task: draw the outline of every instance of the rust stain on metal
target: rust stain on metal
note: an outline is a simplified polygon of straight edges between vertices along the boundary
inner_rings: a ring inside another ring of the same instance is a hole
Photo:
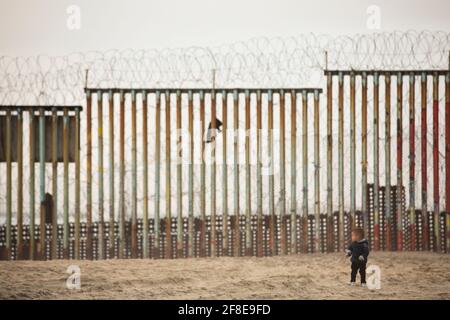
[[[285,219],[286,213],[286,185],[285,162],[285,122],[285,94],[283,90],[279,92],[280,100],[280,163],[280,190],[279,209],[280,231],[280,255],[287,255],[287,240]]]
[[[268,143],[269,169],[270,170],[269,175],[269,209],[270,223],[269,227],[270,231],[270,239],[269,241],[270,245],[270,255],[272,256],[277,254],[277,244],[275,228],[276,219],[275,215],[274,200],[274,173],[273,144],[273,94],[271,90],[269,90],[268,95]]]
[[[75,259],[80,259],[80,225],[81,221],[80,202],[80,140],[80,111],[78,108],[75,113],[76,113],[75,132],[76,132],[75,141],[75,231]]]
[[[296,155],[297,151],[297,118],[297,97],[296,93],[293,89],[291,92],[291,209],[291,218],[290,216],[291,228],[291,254],[297,253],[297,208],[296,203],[297,195],[296,197],[297,183],[297,170],[296,165],[297,159]]]
[[[421,209],[423,218],[427,218],[427,136],[426,138],[427,132],[427,77],[425,73],[421,77],[421,197],[422,205]],[[423,231],[422,246],[424,250],[428,250],[428,237],[425,231],[424,233]]]
[[[228,244],[229,246],[228,237],[228,170],[227,147],[227,130],[228,126],[227,107],[227,92],[223,90],[222,95],[222,124],[223,128],[222,143],[222,156],[223,160],[222,183],[222,208],[223,212],[222,221],[223,224],[222,235],[223,240],[222,253],[224,256],[228,256]]]
[[[369,233],[369,220],[368,216],[367,195],[367,185],[368,181],[367,172],[368,167],[367,150],[367,90],[367,76],[364,72],[361,79],[361,139],[361,165],[362,177],[361,181],[362,185],[362,190],[361,205],[362,209],[363,225],[366,235],[370,234]]]
[[[350,214],[352,218],[353,224],[356,222],[356,159],[356,128],[355,109],[356,101],[355,74],[351,72],[350,79]]]
[[[99,259],[105,259],[104,250],[104,184],[103,147],[103,96],[99,91],[97,94],[97,130],[98,150],[97,154],[98,158],[98,209],[98,246],[97,255]]]
[[[35,164],[34,160],[35,156],[35,147],[34,138],[33,134],[35,130],[35,119],[34,112],[30,110],[29,115],[29,132],[30,150],[29,163],[30,173],[29,182],[29,186],[30,218],[30,242],[29,255],[31,261],[35,259],[35,206]]]
[[[397,193],[396,202],[397,200],[396,209],[397,213],[396,218],[397,218],[396,225],[397,231],[396,238],[397,250],[400,251],[403,249],[403,203],[401,195],[401,191],[403,186],[403,86],[402,75],[398,73],[397,78]]]
[[[258,90],[256,94],[256,115],[257,129],[256,133],[257,155],[257,237],[256,241],[257,247],[257,256],[262,257],[264,252],[263,243],[263,210],[262,199],[263,195],[262,174],[262,143],[261,139],[262,121],[262,110],[261,91]]]
[[[149,199],[148,194],[148,123],[147,125],[148,117],[148,105],[147,94],[144,92],[142,92],[142,147],[143,175],[142,179],[143,183],[143,241],[142,249],[143,251],[142,258],[149,258],[149,216],[148,203]]]
[[[344,78],[342,73],[339,73],[338,102],[338,156],[339,160],[338,171],[338,182],[339,204],[339,248],[343,248],[345,245],[345,241],[346,237],[344,227],[344,149],[344,135],[343,137],[344,125],[343,121],[344,113],[343,109],[344,107]]]
[[[177,175],[177,194],[176,198],[177,208],[177,249],[176,256],[179,258],[184,256],[183,247],[184,243],[183,238],[183,226],[182,203],[182,137],[181,133],[182,125],[181,121],[182,119],[182,105],[181,95],[179,91],[177,91],[176,98],[176,117],[177,139],[177,152],[176,157]]]
[[[246,238],[246,245],[245,243],[246,250],[245,254],[248,256],[252,256],[252,244],[251,221],[251,182],[250,159],[250,99],[250,95],[247,90],[245,93],[245,174],[246,178],[245,187],[245,199],[246,207],[245,205],[246,217],[245,221],[246,231],[245,230]]]
[[[171,217],[171,102],[170,95],[169,91],[166,91],[165,96],[166,101],[165,108],[165,118],[166,122],[165,133],[165,225],[166,229],[165,232],[166,236],[165,251],[165,258],[173,258],[172,247],[171,224],[172,224]]]
[[[137,258],[138,254],[138,246],[137,213],[137,140],[136,115],[137,111],[136,102],[136,92],[133,90],[131,93],[131,124],[132,146],[131,150],[132,164],[132,175],[131,210],[131,258]]]
[[[333,177],[332,154],[333,133],[332,129],[333,113],[333,76],[329,73],[326,74],[327,78],[327,212],[328,220],[333,221],[331,220],[333,213]],[[333,240],[331,232],[329,233],[327,233],[327,244],[328,248],[336,248],[333,245]],[[332,226],[330,223],[328,226],[331,231]]]
[[[415,146],[415,76],[410,74],[409,79],[409,192],[409,219],[410,247],[409,249],[413,251],[417,249],[416,244],[416,237],[415,198],[415,165],[416,161]]]
[[[374,212],[373,217],[374,231],[374,249],[379,251],[380,247],[380,213],[379,192],[380,188],[379,175],[379,113],[379,74],[375,73],[373,77],[373,94],[374,98],[373,109],[373,117],[374,147],[373,151],[374,171]]]
[[[120,95],[120,99],[119,139],[119,156],[120,160],[119,187],[119,217],[119,255],[118,253],[119,258],[126,258],[126,254],[125,252],[126,246],[125,219],[125,96],[122,91]]]
[[[161,99],[162,101],[161,93],[157,90],[155,99],[156,104],[155,111],[155,191],[154,224],[154,232],[153,249],[152,256],[155,258],[160,258],[161,251],[160,250],[161,230],[160,226],[161,222],[160,215],[160,184],[161,148]]]
[[[204,91],[199,91],[200,99],[200,123],[201,127],[200,131],[201,151],[201,157],[200,188],[200,251],[200,256],[205,258],[206,254],[206,211],[205,194],[206,190],[205,167],[205,108],[205,100]]]
[[[434,222],[434,251],[441,251],[440,230],[440,215],[439,204],[440,200],[439,191],[439,79],[437,73],[433,75],[433,200]]]
[[[445,210],[447,215],[446,218],[446,247],[447,253],[450,252],[450,70],[445,79],[445,97],[446,95],[445,104]],[[449,56],[449,65],[450,63],[450,54]]]
[[[217,134],[216,130],[217,126],[216,119],[216,93],[214,89],[211,93],[211,137],[213,137],[210,145],[211,147],[211,209],[211,213],[210,220],[211,224],[210,247],[210,253],[212,257],[217,257],[217,246],[216,223],[216,134]]]
[[[57,259],[57,229],[58,221],[57,223],[58,192],[57,178],[58,174],[57,149],[57,111],[55,108],[52,112],[52,126],[51,131],[52,139],[52,189],[53,203],[52,210],[53,208],[52,217],[52,234],[51,255],[51,259]]]
[[[386,74],[385,77],[385,186],[386,190],[385,197],[386,227],[385,238],[383,234],[383,240],[385,240],[386,246],[390,250],[392,250],[392,239],[393,229],[392,231],[393,224],[392,219],[391,196],[391,75]]]
[[[109,120],[109,132],[108,136],[109,142],[109,259],[114,258],[115,254],[114,250],[115,238],[115,187],[114,180],[115,182],[114,167],[114,128],[114,95],[111,90],[109,93],[109,107],[108,105],[109,112],[108,116]]]
[[[63,245],[63,257],[68,260],[69,256],[69,237],[70,239],[69,231],[70,233],[69,226],[69,161],[69,125],[68,110],[65,108],[63,117],[64,121],[63,130],[63,151],[64,173],[64,183],[63,187],[64,191],[64,197],[63,201],[64,207],[64,217],[63,238],[64,236]]]
[[[188,199],[189,197],[188,212],[189,217],[188,224],[188,232],[189,236],[188,245],[188,257],[193,257],[195,252],[194,251],[195,240],[194,209],[194,129],[193,116],[194,112],[193,93],[192,91],[189,91],[188,96],[188,119],[189,141],[189,178],[188,185],[189,183]]]
[[[17,179],[17,244],[16,242],[17,250],[17,259],[22,259],[24,254],[23,223],[23,112],[19,109],[17,112],[17,147]]]
[[[239,186],[239,154],[238,141],[239,119],[239,107],[238,94],[237,90],[233,92],[233,115],[234,137],[234,159],[233,157],[234,165],[234,211],[234,241],[233,256],[240,256],[240,246],[241,242],[240,238],[241,236],[239,220],[240,220],[240,213],[239,192],[240,194]]]
[[[92,244],[92,96],[89,90],[86,94],[86,134],[87,132],[86,139],[86,227],[87,231],[86,248],[86,255],[89,260],[93,259]]]
[[[11,143],[12,140],[11,135],[12,128],[11,121],[11,111],[8,110],[6,116],[6,166],[7,164],[6,173],[6,235],[6,246],[7,260],[11,259],[12,239],[12,163],[11,154],[12,150]]]

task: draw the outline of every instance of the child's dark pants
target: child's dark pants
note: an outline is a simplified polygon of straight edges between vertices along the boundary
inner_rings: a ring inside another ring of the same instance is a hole
[[[351,282],[355,282],[356,280],[356,276],[358,271],[358,269],[361,277],[361,283],[366,283],[366,262],[362,262],[358,261],[356,262],[352,262],[351,267]]]

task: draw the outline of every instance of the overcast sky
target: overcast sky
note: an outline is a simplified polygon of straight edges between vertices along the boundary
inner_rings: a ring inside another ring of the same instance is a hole
[[[450,0],[352,0],[330,1],[318,0],[310,1],[286,0],[121,0],[0,0],[0,55],[30,55],[43,54],[58,55],[79,51],[136,48],[156,48],[217,45],[262,36],[291,36],[310,32],[332,34],[348,34],[374,32],[367,28],[367,8],[371,5],[376,5],[380,8],[381,18],[381,31],[402,30],[412,29],[419,30],[439,30],[450,31]],[[71,30],[67,26],[68,15],[67,8],[75,4],[80,10],[81,29]]]

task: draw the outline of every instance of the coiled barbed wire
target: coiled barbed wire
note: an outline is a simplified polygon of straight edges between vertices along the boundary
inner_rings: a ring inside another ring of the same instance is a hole
[[[448,67],[448,53],[450,49],[450,32],[414,31],[402,32],[401,31],[368,34],[359,34],[352,36],[336,36],[307,34],[284,38],[258,38],[215,47],[198,47],[155,50],[139,50],[135,49],[85,52],[74,53],[63,56],[12,57],[0,56],[0,103],[5,104],[70,104],[79,103],[84,100],[83,87],[153,87],[191,87],[211,85],[212,70],[215,70],[217,86],[226,87],[240,86],[257,87],[323,86],[323,69],[327,67],[331,69],[431,69]],[[88,82],[85,84],[86,70],[89,70]],[[324,60],[327,51],[328,63]]]

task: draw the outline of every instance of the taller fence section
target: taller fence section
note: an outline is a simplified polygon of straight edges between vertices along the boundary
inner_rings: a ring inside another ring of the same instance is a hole
[[[87,230],[91,229],[94,216],[98,223],[95,235],[87,241],[88,255],[99,259],[117,257],[146,257],[161,258],[252,255],[261,256],[325,250],[326,224],[322,225],[318,198],[312,212],[308,212],[308,114],[313,118],[316,185],[313,190],[319,197],[319,113],[321,89],[312,88],[260,89],[108,89],[87,88],[86,93],[86,200]],[[298,188],[297,171],[303,169],[303,181]]]
[[[450,72],[446,70],[325,70],[327,93],[325,98],[319,88],[199,88],[187,89],[165,88],[89,88],[85,89],[85,112],[80,120],[81,106],[0,106],[0,170],[0,220],[0,255],[0,259],[57,259],[166,258],[240,256],[266,256],[313,252],[340,252],[350,240],[352,227],[363,227],[373,250],[430,250],[448,253],[450,245]]]
[[[351,216],[356,225],[364,227],[374,250],[432,250],[445,252],[449,249],[450,213],[450,104],[450,70],[325,70],[327,86],[328,133],[332,132],[330,127],[334,109],[338,108],[338,213],[341,226],[345,218],[344,208],[349,205]],[[344,141],[344,118],[346,114],[350,116],[348,141]],[[342,228],[337,239],[341,244],[349,240],[348,229]],[[332,213],[333,190],[329,186],[327,195],[328,207],[328,215]],[[328,162],[330,163],[334,138],[330,134],[327,143]],[[350,146],[350,159],[344,159],[344,146],[347,142]],[[358,152],[355,137],[357,130],[359,130],[361,144]],[[332,183],[332,167],[328,165],[328,186]],[[439,127],[439,116],[445,117],[445,128]],[[356,113],[360,114],[360,126],[356,126]],[[349,183],[349,193],[346,192],[344,183]],[[368,148],[371,148],[372,159],[368,158]],[[359,153],[360,165],[356,160]],[[418,170],[420,176],[415,175]]]
[[[0,259],[27,259],[70,258],[69,252],[78,250],[80,234],[80,158],[79,150],[80,106],[4,106],[0,107],[0,164],[5,164],[6,181],[1,190],[5,197],[6,221],[0,231]],[[71,218],[71,226],[69,218],[69,199],[72,199]],[[69,176],[75,177],[75,182],[69,186]]]

